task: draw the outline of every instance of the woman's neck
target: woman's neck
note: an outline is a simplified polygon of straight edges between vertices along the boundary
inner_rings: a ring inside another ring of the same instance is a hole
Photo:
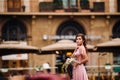
[[[77,44],[77,46],[82,46],[84,44]]]

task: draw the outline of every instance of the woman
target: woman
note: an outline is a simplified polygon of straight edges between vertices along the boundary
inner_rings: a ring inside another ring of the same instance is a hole
[[[88,80],[88,78],[85,68],[84,64],[88,61],[88,57],[86,53],[87,51],[85,37],[83,34],[77,34],[76,37],[77,48],[75,49],[73,54],[72,57],[73,57],[78,61],[74,63],[73,66],[73,80]]]

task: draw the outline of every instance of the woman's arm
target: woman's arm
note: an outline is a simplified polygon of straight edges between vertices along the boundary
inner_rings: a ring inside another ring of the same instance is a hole
[[[81,49],[80,47],[80,53],[82,54],[80,54],[82,58],[79,62],[78,64],[81,65],[79,64],[83,64],[87,62],[88,60],[88,56],[86,52],[86,49],[82,47]]]
[[[88,55],[86,54],[81,54],[82,58],[81,62],[80,60],[78,64],[80,65],[81,64],[88,62]]]

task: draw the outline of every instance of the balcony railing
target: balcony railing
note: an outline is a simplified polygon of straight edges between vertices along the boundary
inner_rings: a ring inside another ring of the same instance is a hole
[[[53,12],[54,10],[54,12],[58,10],[63,10],[65,12],[81,12],[85,10],[89,11],[90,13],[90,11],[93,12],[105,12],[105,3],[103,2],[93,2],[93,7],[91,10],[90,6],[89,1],[82,1],[84,0],[80,1],[80,5],[78,5],[78,3],[70,5],[70,4],[64,6],[62,3],[61,1],[61,3],[47,2],[40,2],[39,7],[39,11],[42,12],[51,12],[49,11]]]
[[[81,11],[79,9],[85,10],[83,9],[88,10],[90,10],[89,3],[89,1],[84,2],[86,1],[80,1],[80,5],[79,7],[77,3],[73,4],[69,4],[68,2],[68,6],[66,2],[66,5],[63,5],[62,2],[57,3],[53,2],[40,2],[39,7],[39,11],[42,12],[50,12],[51,11],[52,12],[58,10],[62,10],[66,12],[76,12]]]

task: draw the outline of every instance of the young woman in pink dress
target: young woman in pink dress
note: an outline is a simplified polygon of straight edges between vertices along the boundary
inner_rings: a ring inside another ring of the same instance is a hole
[[[82,34],[77,34],[76,37],[76,41],[77,45],[76,49],[75,49],[73,54],[72,57],[73,57],[79,62],[75,62],[73,65],[72,79],[73,78],[72,80],[88,80],[88,78],[84,64],[85,63],[88,61],[88,57],[86,53],[87,52],[86,43],[85,36]]]

